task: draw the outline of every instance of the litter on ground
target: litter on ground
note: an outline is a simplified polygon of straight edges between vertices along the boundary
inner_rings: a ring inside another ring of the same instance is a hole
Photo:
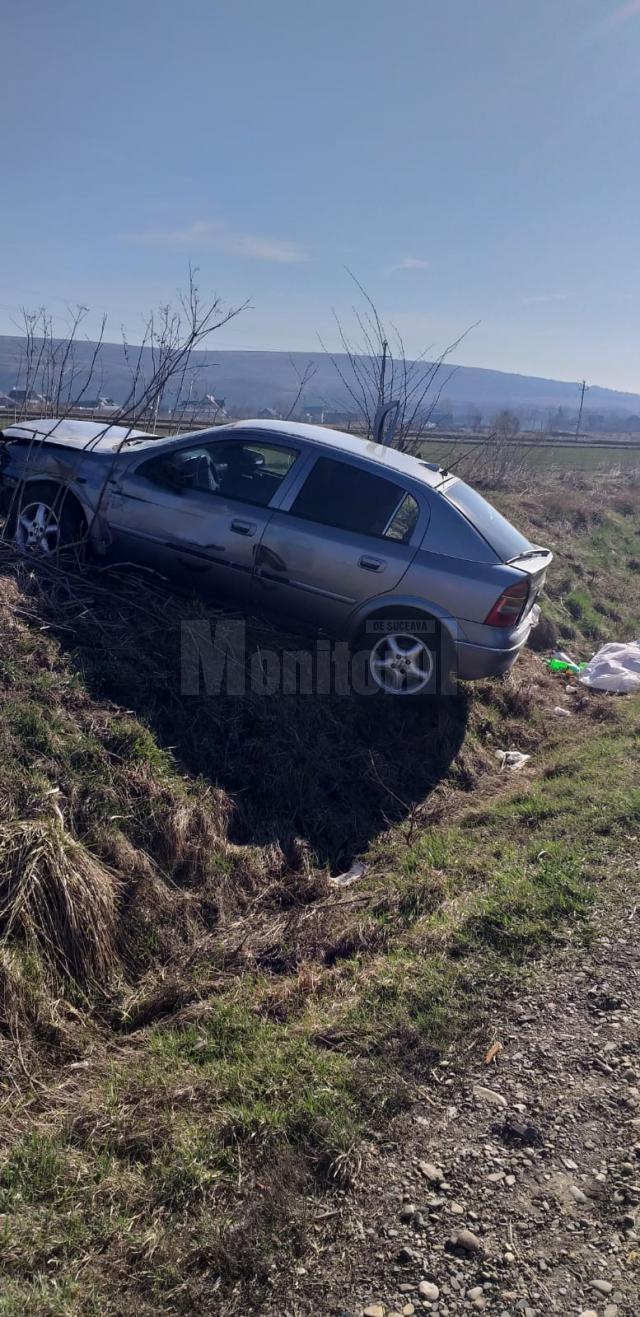
[[[501,750],[496,750],[495,755],[503,769],[516,770],[520,769],[529,760],[531,756],[514,750],[507,751]]]
[[[329,882],[334,885],[342,887],[346,887],[363,876],[366,871],[366,865],[359,861],[355,861],[352,865],[349,870],[337,875],[329,878]]]
[[[568,716],[572,716],[572,711],[565,707],[561,706],[556,706],[553,711],[555,715],[564,717]]]
[[[630,643],[610,643],[605,645],[593,656],[580,673],[579,679],[581,683],[592,689],[622,694],[640,692],[640,641]]]
[[[553,655],[547,662],[550,671],[558,673],[578,675],[587,664],[577,664],[563,653]]]

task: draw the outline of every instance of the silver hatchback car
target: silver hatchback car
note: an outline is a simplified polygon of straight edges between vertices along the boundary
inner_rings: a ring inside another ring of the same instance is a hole
[[[86,540],[97,555],[147,565],[192,590],[218,598],[225,595],[247,610],[268,610],[344,638],[364,653],[372,689],[404,697],[441,688],[452,665],[462,679],[498,676],[512,666],[539,612],[534,606],[553,555],[533,544],[463,480],[418,458],[337,430],[283,421],[249,421],[164,439],[88,422],[27,421],[4,430],[0,445],[0,477],[11,536],[22,551],[50,556],[71,543]]]

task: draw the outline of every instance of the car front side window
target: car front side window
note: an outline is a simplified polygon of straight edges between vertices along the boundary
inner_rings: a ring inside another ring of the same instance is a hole
[[[248,441],[239,442],[234,440],[170,451],[143,463],[138,469],[138,475],[163,488],[178,492],[190,490],[267,507],[298,456],[298,451],[285,445]]]

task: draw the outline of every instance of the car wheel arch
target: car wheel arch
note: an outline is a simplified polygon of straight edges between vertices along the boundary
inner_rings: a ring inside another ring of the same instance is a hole
[[[78,524],[83,527],[85,535],[90,533],[92,514],[68,483],[45,475],[34,475],[20,481],[17,485],[13,495],[10,515],[12,519],[17,516],[20,510],[26,507],[31,496],[35,495],[35,490],[39,491],[38,497],[43,500],[49,498],[55,510],[60,511],[64,509],[78,520]]]
[[[364,632],[368,623],[373,621],[391,617],[435,621],[446,629],[452,641],[457,641],[460,636],[460,628],[455,618],[445,612],[442,608],[427,601],[413,599],[408,597],[396,599],[389,597],[377,601],[365,610],[360,610],[351,620],[349,638],[353,642]]]

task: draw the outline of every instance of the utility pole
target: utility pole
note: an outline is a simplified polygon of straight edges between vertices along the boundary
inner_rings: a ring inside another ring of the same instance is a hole
[[[581,387],[581,395],[579,411],[575,437],[578,441],[580,434],[582,421],[584,402],[585,392],[587,388],[585,380],[583,380]]]

